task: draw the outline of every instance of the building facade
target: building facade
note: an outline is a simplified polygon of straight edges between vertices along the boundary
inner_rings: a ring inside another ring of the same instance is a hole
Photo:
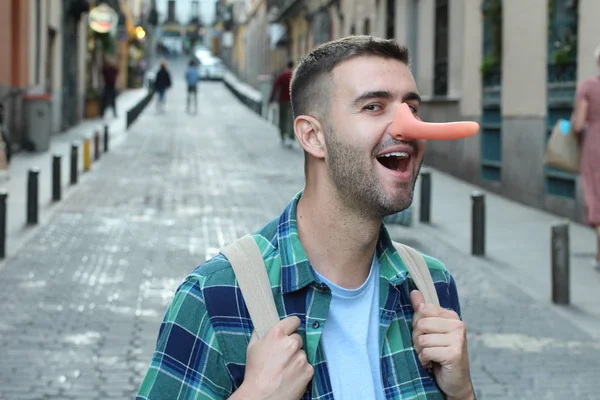
[[[52,133],[57,133],[79,122],[82,114],[85,76],[85,44],[86,32],[84,15],[89,11],[89,3],[84,0],[7,0],[0,2],[0,55],[11,62],[0,63],[0,100],[6,108],[6,124],[13,147],[17,150],[26,142],[23,97],[28,93],[45,93],[50,95],[52,106],[50,121]]]
[[[270,23],[281,25],[274,48],[270,52],[270,74],[275,74],[289,58],[297,61],[305,52],[325,41],[353,34],[365,34],[396,39],[410,49],[410,66],[423,99],[422,118],[429,121],[475,120],[481,123],[481,133],[467,140],[429,143],[425,163],[514,200],[578,221],[583,221],[584,207],[578,176],[546,167],[543,162],[547,140],[557,119],[570,117],[578,82],[599,72],[592,54],[600,42],[600,26],[595,19],[600,13],[600,2],[593,0],[529,0],[525,2],[494,0],[274,0],[265,3]],[[256,62],[265,55],[246,48],[244,66]],[[252,84],[257,71],[247,68],[247,81]],[[257,40],[246,27],[245,43]],[[249,18],[247,26],[257,23]]]

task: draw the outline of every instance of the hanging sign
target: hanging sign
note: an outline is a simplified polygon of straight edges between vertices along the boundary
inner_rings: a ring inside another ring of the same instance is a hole
[[[107,4],[103,3],[90,10],[88,19],[90,28],[96,32],[101,33],[106,33],[110,32],[114,30],[118,23],[118,14],[110,7]]]

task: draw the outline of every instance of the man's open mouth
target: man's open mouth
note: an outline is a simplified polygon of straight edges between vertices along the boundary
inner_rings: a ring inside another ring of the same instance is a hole
[[[409,167],[411,157],[409,153],[405,152],[394,152],[379,156],[377,159],[383,166],[391,170],[402,172],[406,172]]]

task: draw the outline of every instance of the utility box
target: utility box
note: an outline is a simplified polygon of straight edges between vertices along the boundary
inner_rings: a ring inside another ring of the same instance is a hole
[[[49,150],[50,146],[50,141],[52,122],[52,95],[42,93],[40,94],[28,94],[23,97],[26,133],[26,137],[35,152],[44,152]]]

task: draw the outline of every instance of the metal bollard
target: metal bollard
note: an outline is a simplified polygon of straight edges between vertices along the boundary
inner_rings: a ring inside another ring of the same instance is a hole
[[[84,172],[86,172],[90,170],[91,164],[91,155],[90,140],[87,138],[85,138],[83,144],[83,168]]]
[[[100,159],[100,153],[101,155],[100,148],[100,135],[98,131],[95,131],[94,136],[94,160],[96,161]]]
[[[61,172],[61,155],[54,155],[52,165],[52,200],[56,202],[61,200],[61,191],[62,187]]]
[[[104,151],[105,153],[108,152],[109,146],[109,130],[108,125],[104,125]]]
[[[482,193],[476,192],[471,195],[472,203],[472,255],[479,256],[485,256],[485,195]]]
[[[70,177],[70,181],[71,185],[73,185],[77,184],[78,178],[78,145],[76,144],[72,144],[71,149]]]
[[[6,233],[7,219],[6,221],[7,211],[6,213],[7,203],[8,191],[3,188],[0,192],[0,259],[4,259],[6,254],[5,255],[6,245]]]
[[[420,202],[420,222],[425,223],[430,223],[431,209],[431,172],[425,171],[420,174],[421,176],[421,187]]]
[[[38,180],[39,174],[39,169],[35,168],[29,170],[28,175],[27,205],[27,225],[34,225],[38,223],[38,216],[39,194]]]
[[[554,304],[568,305],[570,302],[570,254],[569,225],[565,221],[553,224],[551,231],[551,256],[552,278],[552,300]]]

